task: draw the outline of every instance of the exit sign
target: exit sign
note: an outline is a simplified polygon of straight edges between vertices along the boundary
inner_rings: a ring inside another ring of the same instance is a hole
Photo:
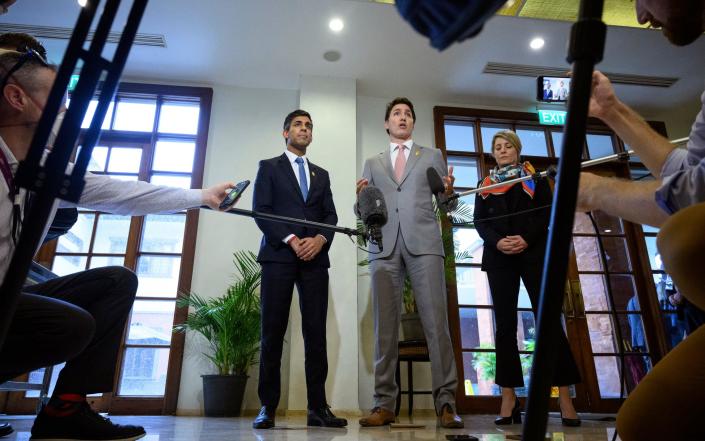
[[[71,74],[70,80],[68,85],[68,89],[71,93],[73,91],[77,84],[79,79],[79,75],[75,74],[73,74],[72,76]]]
[[[558,110],[538,110],[539,120],[541,124],[550,125],[564,125],[566,117],[567,112]]]

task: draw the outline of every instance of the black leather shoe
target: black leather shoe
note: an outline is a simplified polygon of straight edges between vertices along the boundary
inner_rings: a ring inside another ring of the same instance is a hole
[[[347,420],[343,418],[339,418],[334,415],[327,406],[319,409],[308,409],[307,425],[310,426],[335,427],[343,427],[347,426]]]
[[[139,426],[115,424],[92,409],[90,405],[85,401],[76,404],[77,408],[74,413],[64,416],[53,416],[48,414],[46,408],[39,413],[35,420],[31,430],[31,440],[41,441],[60,440],[108,440],[133,441],[144,437],[146,433],[143,427]]]
[[[0,437],[3,437],[9,435],[14,432],[13,427],[8,423],[0,423]]]
[[[520,401],[516,397],[515,405],[510,416],[504,417],[500,416],[495,419],[495,425],[509,425],[513,423],[516,424],[521,424],[521,416]]]
[[[275,415],[276,409],[268,406],[262,406],[262,407],[258,415],[253,422],[253,429],[269,429],[275,427]]]

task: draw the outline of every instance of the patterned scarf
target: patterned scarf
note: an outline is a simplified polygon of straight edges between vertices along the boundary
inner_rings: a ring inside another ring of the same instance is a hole
[[[497,167],[490,171],[490,175],[485,177],[479,187],[484,187],[495,184],[522,177],[533,175],[535,171],[534,167],[527,161],[516,165],[510,165],[499,168]],[[506,185],[501,186],[485,191],[481,191],[480,194],[484,200],[491,194],[497,195],[501,195],[507,192],[515,183],[510,183]],[[521,182],[523,190],[533,199],[535,190],[535,184],[533,180],[526,180]]]

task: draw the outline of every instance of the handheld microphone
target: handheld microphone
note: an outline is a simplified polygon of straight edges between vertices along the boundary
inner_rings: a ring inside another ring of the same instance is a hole
[[[376,244],[381,252],[383,251],[382,234],[381,229],[387,222],[387,209],[383,194],[377,187],[371,186],[367,186],[360,191],[358,198],[358,208],[362,222],[367,230],[367,236],[370,242]]]
[[[449,200],[457,198],[456,194],[449,196],[445,194],[445,187],[441,177],[434,167],[429,167],[426,172],[429,185],[432,192],[435,195],[438,207],[443,211],[447,211],[447,207]]]

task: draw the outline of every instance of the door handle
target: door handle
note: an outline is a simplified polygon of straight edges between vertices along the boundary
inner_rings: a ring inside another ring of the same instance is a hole
[[[575,309],[571,289],[571,284],[570,280],[566,280],[563,305],[564,313],[566,318],[575,318]]]
[[[579,280],[570,280],[570,288],[573,299],[575,306],[575,318],[585,318],[585,308],[584,303],[581,286]]]

